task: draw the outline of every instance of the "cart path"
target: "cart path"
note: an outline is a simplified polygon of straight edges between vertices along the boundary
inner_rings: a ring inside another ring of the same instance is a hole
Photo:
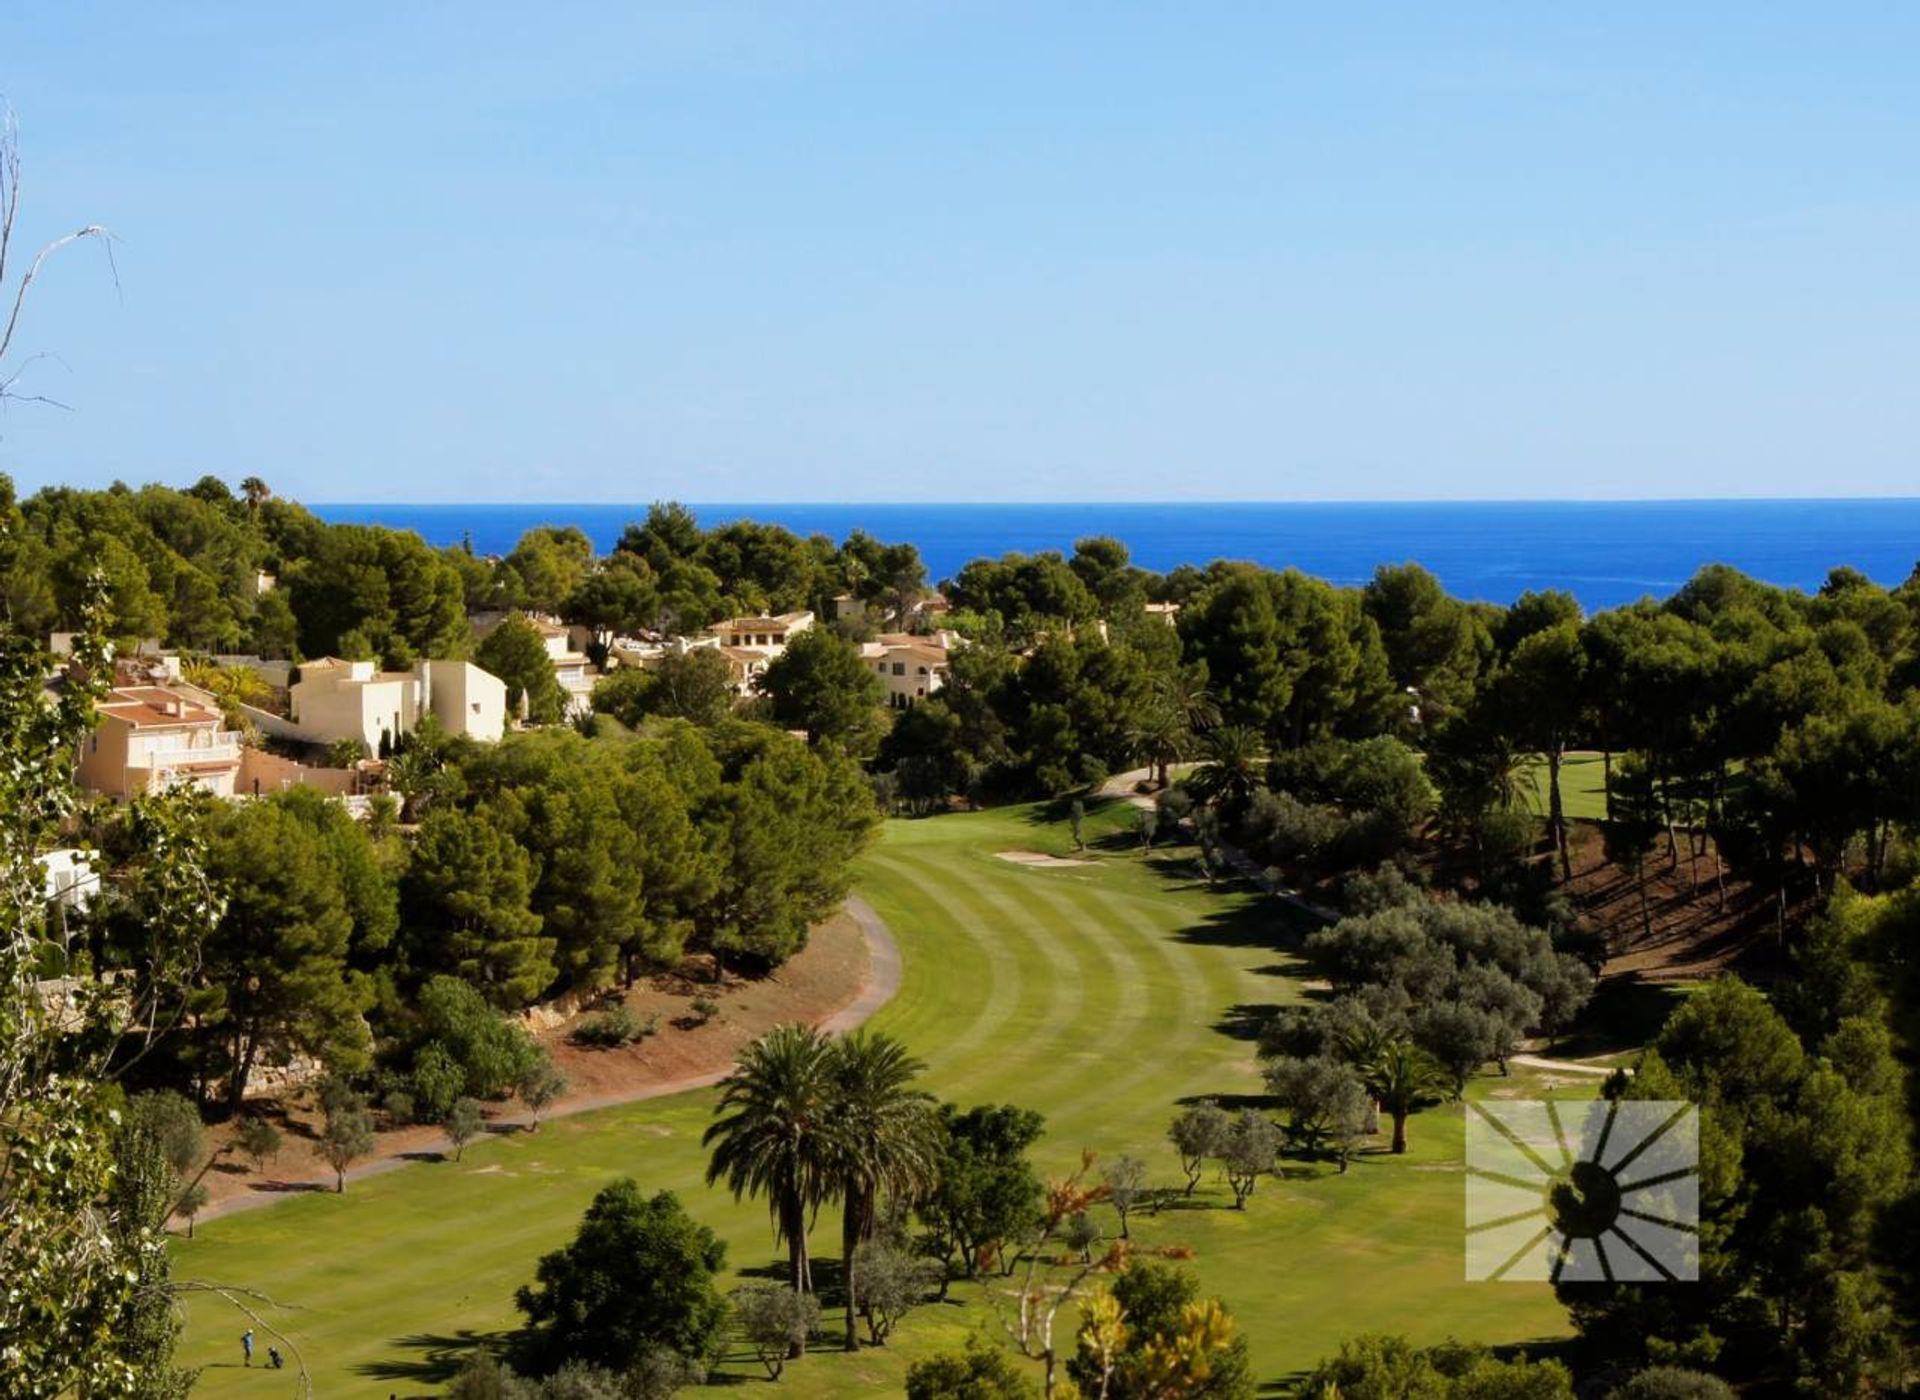
[[[877,912],[859,895],[849,895],[844,906],[861,931],[869,959],[866,974],[849,1002],[817,1023],[821,1031],[840,1035],[861,1025],[898,993],[904,969],[898,944]],[[542,1114],[543,1120],[567,1117],[640,1101],[662,1098],[717,1084],[731,1071],[731,1064],[610,1093],[564,1098]],[[198,1224],[247,1210],[258,1209],[301,1194],[334,1188],[334,1175],[328,1170],[276,1184],[273,1189],[257,1190],[210,1205],[195,1217]],[[349,1184],[415,1164],[430,1154],[452,1154],[456,1148],[443,1136],[349,1167],[344,1177]],[[488,1118],[486,1128],[491,1133],[530,1128],[531,1115],[523,1111]]]

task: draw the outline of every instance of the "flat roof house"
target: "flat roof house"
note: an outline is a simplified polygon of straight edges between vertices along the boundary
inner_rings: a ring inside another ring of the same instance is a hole
[[[290,716],[302,738],[324,744],[357,738],[371,754],[378,754],[383,736],[390,743],[413,731],[423,715],[431,713],[449,735],[465,735],[484,741],[499,740],[506,726],[506,687],[501,680],[468,661],[424,660],[412,671],[377,671],[373,662],[323,658],[300,667],[300,679],[289,688]]]
[[[755,616],[734,618],[715,624],[712,630],[722,646],[757,652],[769,660],[782,654],[792,636],[812,626],[815,620],[812,611],[802,610],[773,616]]]
[[[569,714],[580,715],[591,713],[591,699],[594,686],[602,673],[584,652],[576,649],[575,630],[562,624],[537,620],[533,623],[541,636],[553,665],[556,678],[568,697],[567,709]]]

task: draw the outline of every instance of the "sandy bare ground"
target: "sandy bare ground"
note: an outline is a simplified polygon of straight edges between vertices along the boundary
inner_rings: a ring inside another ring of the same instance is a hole
[[[1615,1072],[1617,1066],[1588,1064],[1576,1061],[1560,1060],[1529,1054],[1518,1054],[1511,1057],[1510,1063],[1552,1072],[1584,1075],[1609,1076]],[[1625,1071],[1630,1075],[1633,1070],[1629,1067]]]
[[[1059,857],[1045,853],[1027,850],[1005,850],[994,853],[999,860],[1023,866],[1041,868],[1068,868],[1083,867],[1093,863],[1085,860]]]
[[[899,950],[883,921],[865,901],[853,895],[839,913],[811,931],[808,947],[767,978],[706,981],[669,973],[635,986],[623,999],[639,1018],[659,1017],[660,1031],[637,1045],[609,1050],[584,1048],[569,1041],[567,1024],[538,1036],[569,1081],[568,1092],[541,1116],[550,1119],[706,1087],[725,1077],[741,1047],[774,1025],[803,1021],[836,1034],[858,1027],[898,992],[902,970]],[[290,1194],[333,1188],[335,1174],[318,1155],[319,1114],[310,1104],[270,1106],[266,1114],[281,1131],[284,1149],[261,1173],[236,1153],[224,1153],[204,1179],[210,1198],[199,1222],[269,1204]],[[355,1181],[403,1167],[422,1157],[454,1150],[436,1127],[408,1127],[379,1133],[374,1153],[348,1170],[347,1180]],[[493,1129],[528,1126],[531,1118],[523,1109],[489,1104],[486,1122]],[[696,1026],[689,1003],[704,996],[721,1004],[721,1014]],[[235,1130],[230,1123],[209,1134],[216,1146],[224,1146]]]

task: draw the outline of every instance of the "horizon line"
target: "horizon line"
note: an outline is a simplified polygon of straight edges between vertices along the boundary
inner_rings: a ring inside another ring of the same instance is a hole
[[[1920,502],[1919,492],[1901,495],[1577,497],[1292,498],[1246,497],[1104,500],[1099,499],[981,500],[871,499],[790,500],[764,499],[701,500],[669,495],[650,499],[352,500],[292,499],[313,507],[503,508],[644,507],[663,502],[695,507],[842,508],[850,507],[987,508],[1046,508],[1057,507],[1146,508],[1232,506],[1368,507],[1497,505],[1502,506],[1605,505],[1827,504],[1882,504],[1892,502]]]

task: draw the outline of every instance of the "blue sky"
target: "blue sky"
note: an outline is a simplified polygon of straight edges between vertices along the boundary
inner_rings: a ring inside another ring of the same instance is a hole
[[[26,167],[23,243],[93,220],[116,230],[119,287],[91,249],[65,255],[38,286],[20,348],[50,351],[25,384],[74,410],[15,405],[0,422],[0,466],[24,485],[254,475],[310,500],[936,500],[1504,498],[1911,494],[1920,438],[1920,83],[1920,9],[1909,5],[941,5],[40,5],[0,17],[0,87],[19,114]]]

